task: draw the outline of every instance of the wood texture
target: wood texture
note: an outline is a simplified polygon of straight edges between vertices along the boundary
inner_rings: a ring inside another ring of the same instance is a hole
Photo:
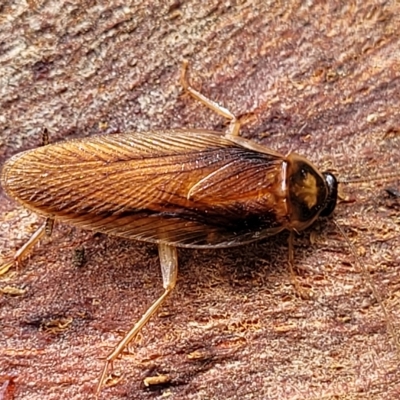
[[[40,145],[40,130],[47,126],[52,141],[95,134],[183,127],[223,129],[225,121],[180,92],[179,77],[182,58],[190,60],[191,84],[238,115],[243,125],[242,135],[284,153],[295,151],[309,158],[323,170],[329,168],[340,177],[370,177],[399,171],[400,93],[400,6],[398,2],[360,1],[349,2],[202,1],[32,1],[24,2],[5,1],[0,8],[0,163],[19,151]],[[123,376],[119,384],[102,392],[103,399],[155,399],[169,396],[174,399],[387,399],[400,397],[399,362],[383,316],[343,239],[331,223],[322,221],[296,239],[295,258],[301,285],[313,294],[310,300],[297,299],[288,275],[286,235],[234,250],[181,250],[178,287],[160,316],[149,323],[136,346],[114,366]],[[152,245],[115,239],[59,226],[50,241],[43,242],[21,266],[0,277],[0,376],[13,377],[15,399],[91,399],[105,356],[162,290],[157,253]],[[400,239],[399,198],[384,189],[399,190],[399,181],[368,181],[362,184],[341,187],[346,200],[338,205],[335,216],[350,237],[383,298],[393,323],[399,328]],[[40,221],[0,193],[0,249],[2,257],[21,245]],[[169,375],[171,383],[148,389],[142,379],[159,374]],[[81,263],[81,247],[85,247],[85,263]]]

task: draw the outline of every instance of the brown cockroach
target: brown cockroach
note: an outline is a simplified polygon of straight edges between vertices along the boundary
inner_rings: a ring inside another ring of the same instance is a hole
[[[164,130],[141,133],[127,133],[97,136],[50,144],[44,136],[44,146],[15,155],[4,164],[1,175],[1,183],[6,193],[24,206],[47,217],[46,222],[15,255],[11,263],[19,260],[46,232],[50,233],[54,220],[70,223],[84,229],[157,244],[162,274],[164,293],[157,299],[108,356],[97,387],[99,393],[112,364],[158,309],[175,287],[178,270],[177,247],[196,248],[228,248],[259,240],[286,230],[290,231],[289,242],[289,265],[293,265],[293,233],[309,227],[318,217],[331,215],[336,205],[338,183],[334,175],[329,172],[320,173],[310,161],[294,153],[285,156],[239,136],[240,123],[231,112],[205,97],[189,85],[186,78],[187,63],[184,63],[181,80],[184,89],[202,103],[231,122],[226,133],[203,130]],[[379,294],[373,291],[379,302]]]

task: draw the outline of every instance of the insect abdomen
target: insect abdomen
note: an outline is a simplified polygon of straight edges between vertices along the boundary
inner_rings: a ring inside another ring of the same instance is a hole
[[[188,247],[231,246],[258,239],[284,229],[287,218],[286,195],[281,172],[284,159],[245,149],[214,133],[200,132],[166,132],[136,133],[95,137],[64,142],[35,149],[14,157],[5,164],[2,174],[2,183],[6,191],[25,206],[37,212],[93,230],[130,238],[157,242],[162,241]]]

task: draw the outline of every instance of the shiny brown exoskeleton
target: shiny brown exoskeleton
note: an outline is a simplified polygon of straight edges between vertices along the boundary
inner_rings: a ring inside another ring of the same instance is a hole
[[[306,228],[320,216],[329,216],[335,208],[337,196],[337,181],[331,173],[321,173],[306,159],[294,153],[286,156],[238,136],[240,124],[230,112],[206,98],[187,84],[183,68],[182,84],[191,95],[221,115],[231,120],[230,128],[224,136],[217,132],[202,130],[168,130],[98,136],[52,144],[18,154],[6,162],[1,172],[1,184],[9,195],[28,208],[47,217],[48,221],[57,220],[64,221],[86,229],[131,239],[158,243],[165,292],[148,310],[109,356],[98,386],[99,391],[112,363],[158,308],[175,286],[177,275],[177,247],[202,248],[232,247],[274,235],[283,230],[298,231]],[[13,259],[18,260],[45,232],[46,223]]]
[[[307,227],[320,215],[332,213],[336,200],[336,181],[331,174],[322,174],[307,160],[295,154],[284,157],[252,142],[236,136],[222,137],[213,132],[199,131],[166,131],[107,135],[63,142],[42,147],[16,155],[3,166],[2,185],[7,193],[28,208],[38,213],[88,229],[127,238],[157,243],[161,242],[180,247],[231,247],[264,238],[286,229],[299,231]]]

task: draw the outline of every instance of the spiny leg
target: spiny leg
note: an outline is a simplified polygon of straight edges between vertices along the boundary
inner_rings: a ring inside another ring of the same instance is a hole
[[[184,59],[181,74],[181,84],[185,91],[186,91],[193,97],[218,114],[224,117],[230,121],[229,127],[225,135],[226,136],[239,136],[240,130],[240,121],[227,109],[223,107],[216,102],[208,98],[192,87],[190,85],[188,81],[187,76],[188,61]]]
[[[164,292],[148,309],[138,322],[136,323],[108,356],[96,389],[96,396],[98,396],[110,370],[112,370],[113,363],[149,320],[157,311],[174,288],[176,284],[178,269],[178,259],[177,250],[175,247],[161,243],[158,245],[159,255],[162,273]]]
[[[45,146],[49,144],[49,136],[47,128],[44,128],[42,132],[42,146]]]
[[[288,240],[288,249],[289,253],[288,262],[291,282],[296,292],[301,298],[305,299],[309,299],[310,297],[309,293],[306,292],[300,285],[295,272],[294,269],[294,231],[290,231],[289,237]]]
[[[47,235],[50,236],[53,223],[54,219],[47,218],[45,222],[35,231],[26,243],[22,247],[17,250],[10,261],[4,264],[0,268],[0,275],[6,273],[14,264],[18,265],[19,262],[29,253],[33,246],[41,240],[43,236]]]
[[[37,243],[42,239],[44,235],[51,236],[54,224],[54,219],[49,217],[48,217],[42,225],[37,229],[23,246],[17,250],[10,261],[4,264],[0,268],[0,275],[6,273],[14,264],[18,265],[18,264],[30,251],[34,246]],[[49,138],[48,131],[45,127],[42,132],[42,146],[45,146],[49,144]]]

